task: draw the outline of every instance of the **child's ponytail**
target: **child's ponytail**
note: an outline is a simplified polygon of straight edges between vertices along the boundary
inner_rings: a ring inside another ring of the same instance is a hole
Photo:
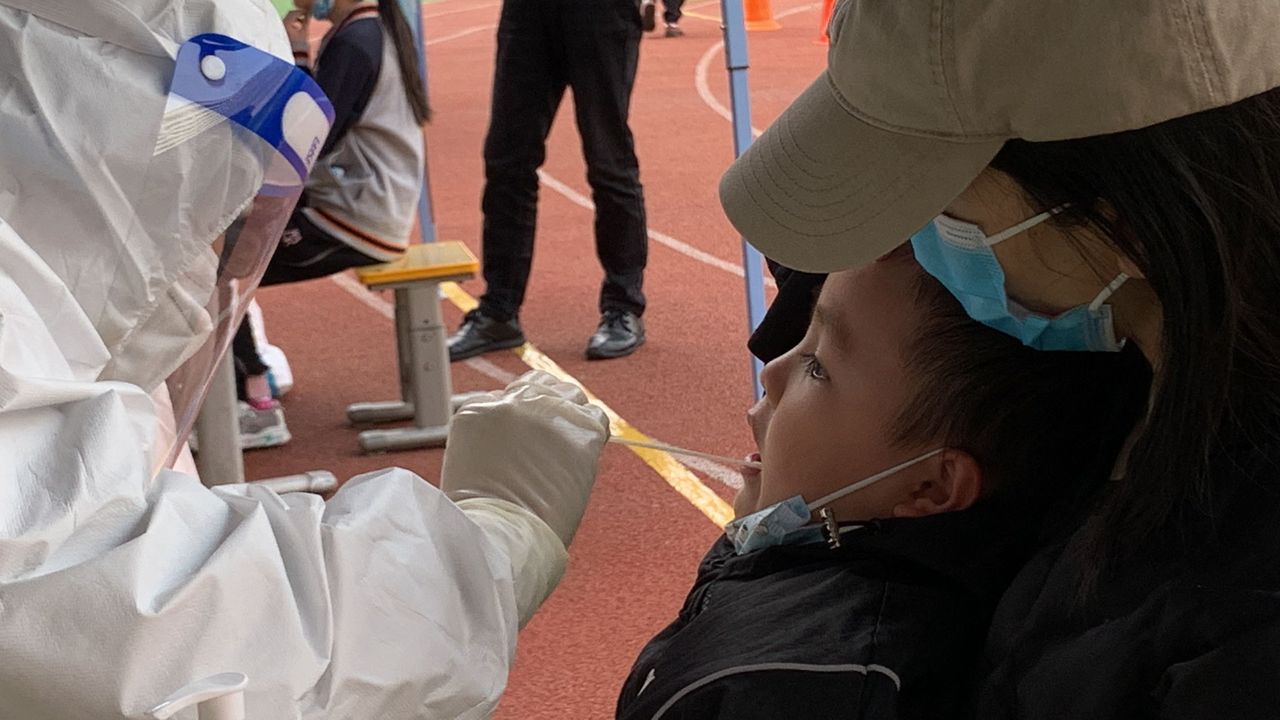
[[[419,68],[418,55],[413,33],[400,7],[398,0],[378,0],[378,8],[381,21],[393,40],[403,85],[415,118],[420,125],[426,123],[430,118],[431,114]]]

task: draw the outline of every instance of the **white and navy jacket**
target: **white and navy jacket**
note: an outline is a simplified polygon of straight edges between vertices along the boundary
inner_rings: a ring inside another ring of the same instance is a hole
[[[301,211],[318,229],[376,260],[387,261],[399,257],[407,247],[421,190],[425,151],[422,127],[417,123],[404,89],[392,39],[383,27],[374,6],[359,8],[326,35],[312,74],[335,108],[334,125],[309,178]],[[299,64],[305,67],[305,58],[298,58]]]
[[[972,693],[989,619],[999,596],[1018,566],[990,509],[980,504],[966,511],[924,518],[880,521],[844,530],[840,547],[832,550],[823,543],[768,548],[739,557],[722,537],[705,557],[679,617],[644,647],[623,687],[617,706],[618,720],[652,720],[781,718],[785,720],[832,719],[972,718]]]

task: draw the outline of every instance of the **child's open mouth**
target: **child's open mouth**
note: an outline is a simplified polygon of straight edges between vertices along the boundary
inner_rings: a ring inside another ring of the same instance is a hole
[[[744,466],[740,469],[745,481],[757,481],[761,473],[760,464],[762,460],[761,456],[759,452],[754,452],[744,458],[749,463],[755,463],[757,466]]]

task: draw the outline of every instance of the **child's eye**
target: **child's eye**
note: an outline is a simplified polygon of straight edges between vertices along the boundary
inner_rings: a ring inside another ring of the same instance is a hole
[[[815,380],[826,381],[828,377],[825,369],[814,354],[806,354],[801,356],[806,375]]]

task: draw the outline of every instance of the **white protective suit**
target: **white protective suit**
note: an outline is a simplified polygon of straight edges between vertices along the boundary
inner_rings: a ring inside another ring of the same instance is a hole
[[[566,561],[566,546],[583,511],[608,425],[579,392],[540,375],[516,381],[508,392],[464,408],[448,450],[442,484],[460,503],[405,470],[391,469],[354,478],[329,502],[304,494],[281,496],[253,487],[207,489],[193,476],[169,470],[155,474],[157,416],[151,394],[186,352],[163,313],[180,278],[205,261],[218,219],[200,218],[208,182],[222,157],[189,158],[189,169],[146,200],[184,209],[184,243],[133,228],[138,217],[122,199],[138,157],[148,157],[174,51],[183,39],[208,31],[228,35],[287,59],[291,55],[277,17],[265,0],[0,0],[0,720],[139,718],[179,686],[216,673],[236,670],[249,676],[248,720],[300,718],[477,718],[493,711],[513,659],[517,629],[558,582]],[[254,195],[227,182],[220,192]]]

